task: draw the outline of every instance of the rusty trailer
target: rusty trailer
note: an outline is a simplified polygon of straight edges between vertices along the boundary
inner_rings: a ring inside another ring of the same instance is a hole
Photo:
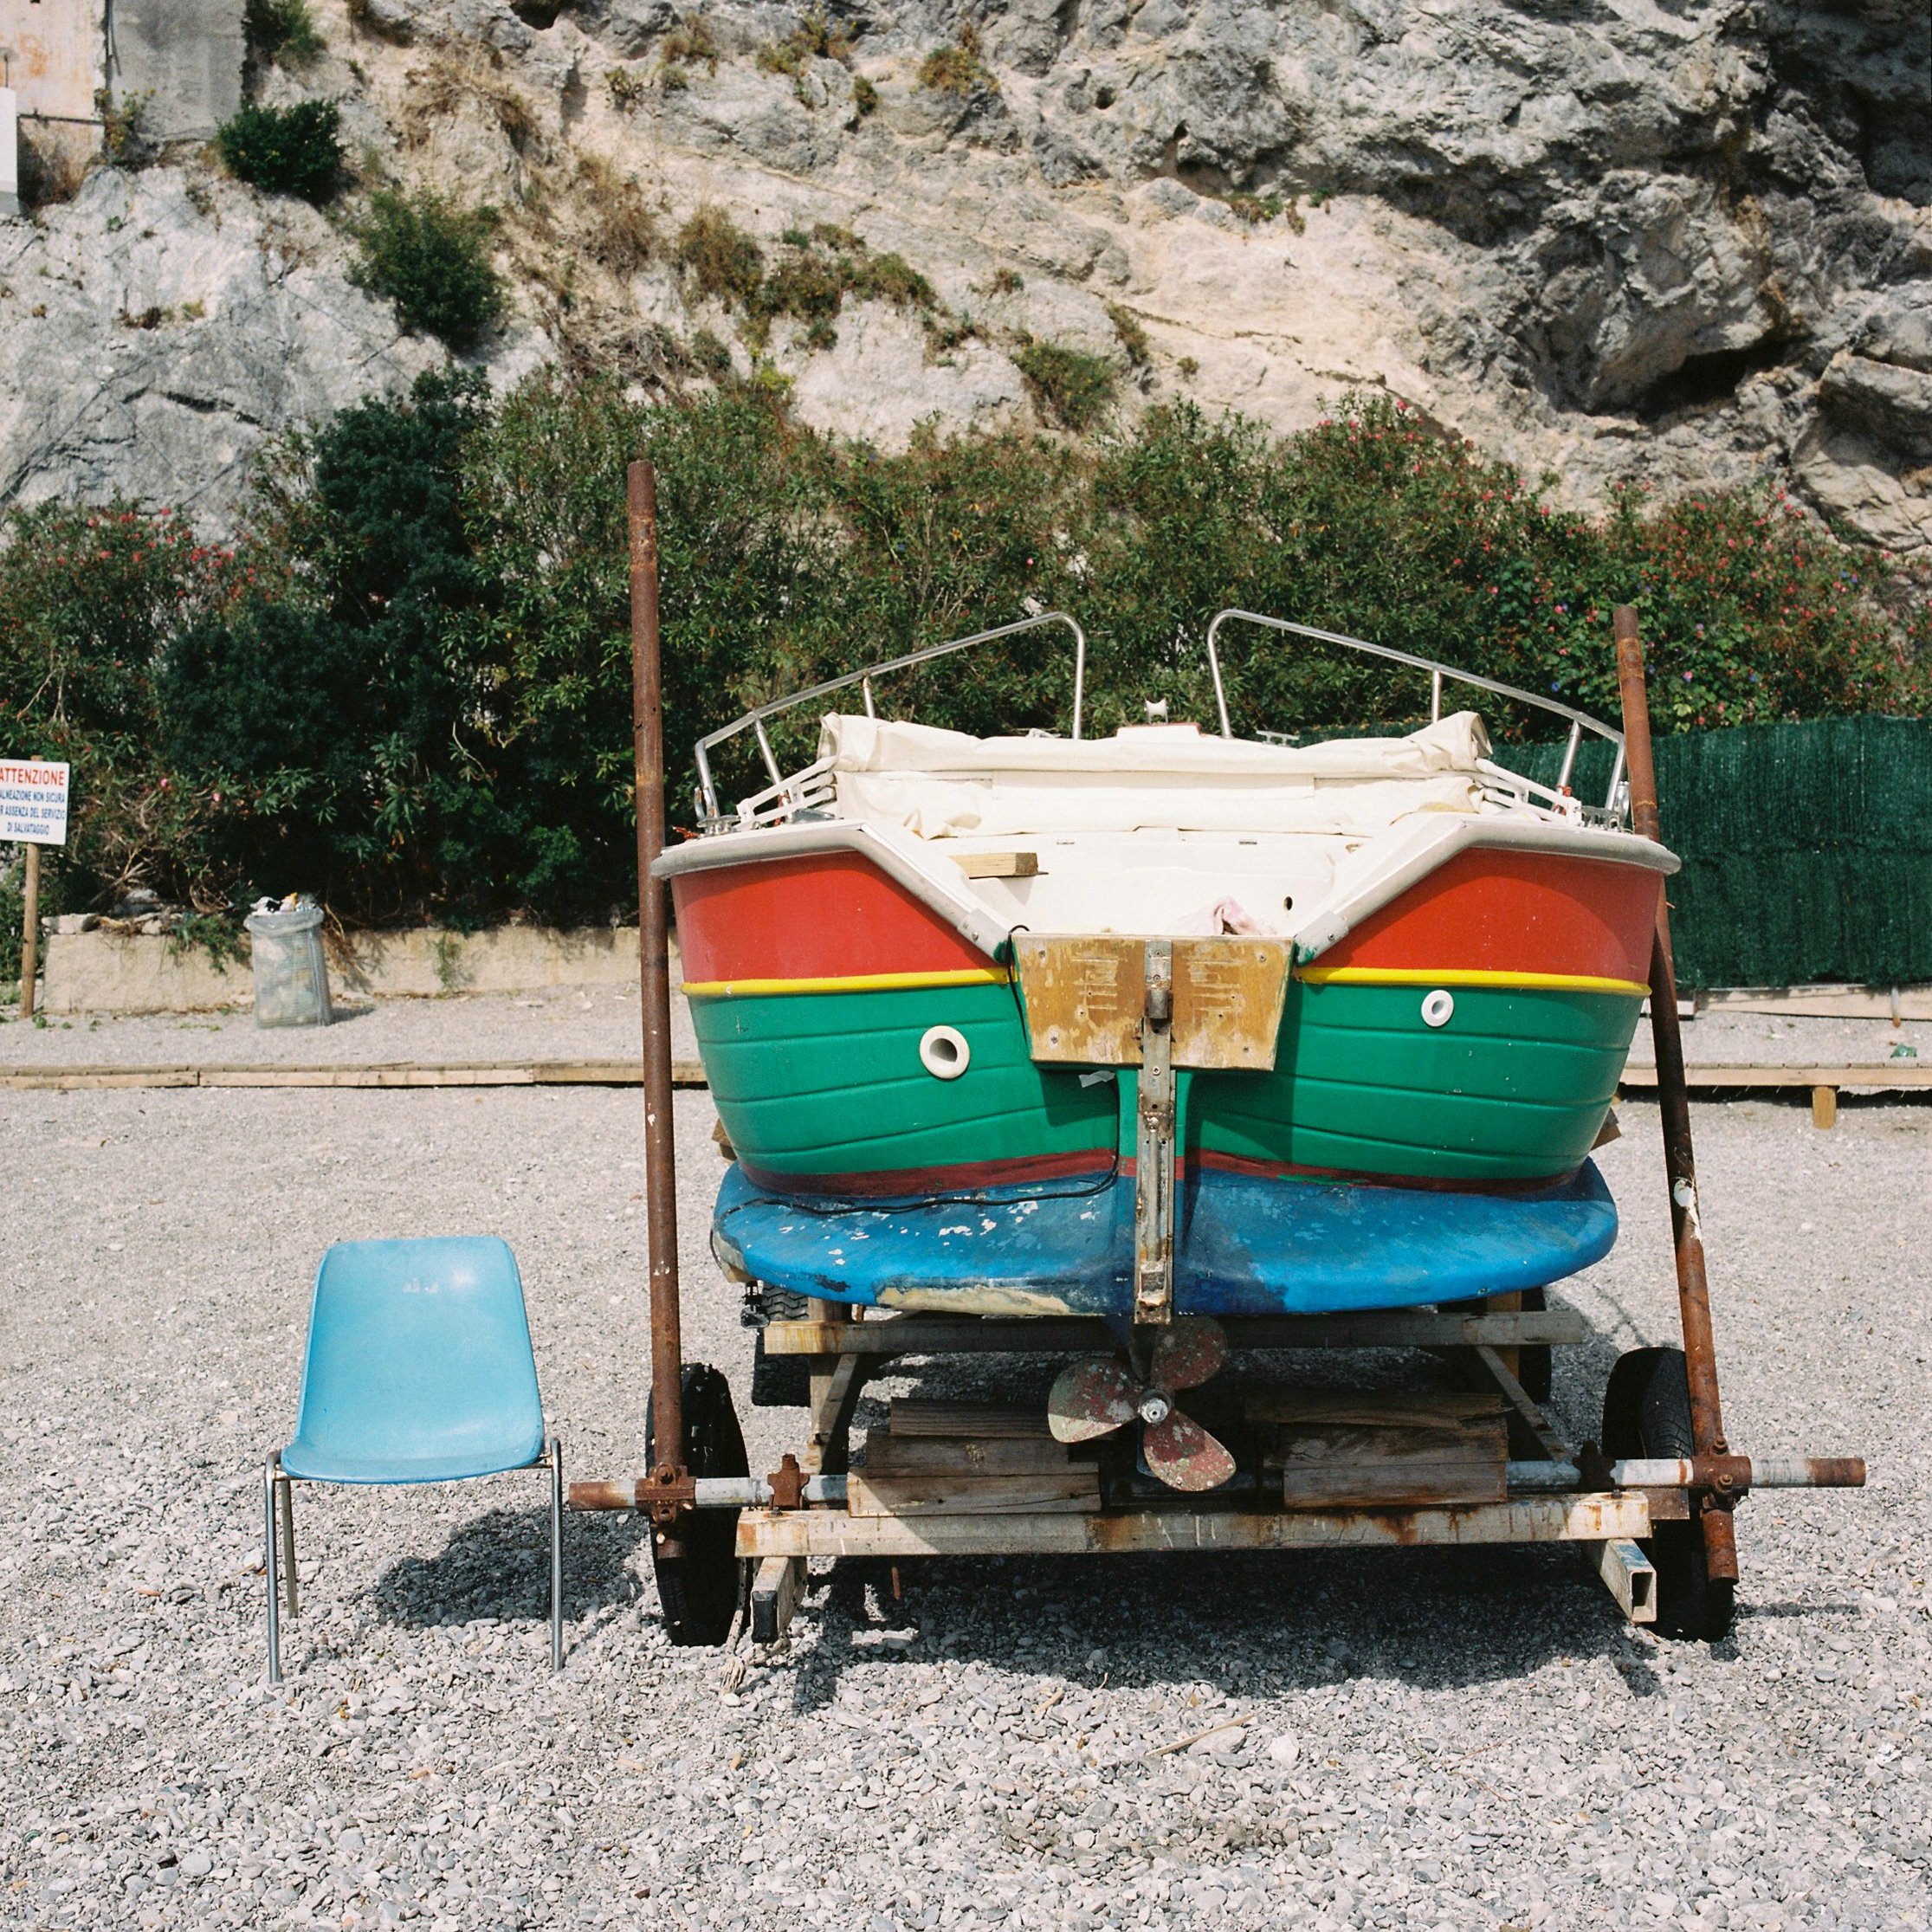
[[[1548,1409],[1551,1351],[1587,1339],[1582,1316],[1527,1289],[1442,1305],[1321,1315],[1226,1315],[1205,1324],[1173,1308],[1175,1041],[1187,1031],[1187,942],[1152,941],[1102,962],[1122,987],[1103,1018],[1114,1043],[1067,1044],[1071,1056],[1140,1067],[1132,1338],[1120,1362],[1121,1323],[1097,1315],[901,1313],[819,1298],[764,1321],[759,1345],[766,1367],[802,1368],[803,1438],[766,1476],[750,1473],[728,1386],[714,1369],[682,1361],[675,1204],[666,887],[655,873],[665,832],[654,480],[643,462],[629,473],[652,1373],[648,1468],[634,1477],[572,1483],[569,1507],[645,1515],[665,1618],[675,1641],[718,1644],[746,1620],[755,1642],[779,1638],[798,1606],[810,1560],[1571,1543],[1579,1547],[1629,1619],[1670,1635],[1714,1640],[1728,1630],[1739,1571],[1733,1511],[1754,1488],[1861,1486],[1862,1460],[1734,1452],[1722,1418],[1667,914],[1659,891],[1648,985],[1680,1303],[1681,1345],[1627,1353],[1608,1378],[1600,1441],[1572,1442]],[[855,1441],[855,1412],[866,1382],[898,1362],[982,1354],[1068,1355],[1051,1399],[1020,1405],[895,1398],[886,1425]],[[1425,1350],[1448,1366],[1447,1389],[1314,1389],[1254,1374],[1204,1386],[1226,1362],[1302,1351]],[[1659,838],[1641,648],[1633,612],[1615,617],[1631,820],[1642,837]],[[1050,1002],[1055,973],[1094,966],[1035,943],[1015,950],[1014,975]],[[1261,982],[1280,988],[1279,947],[1255,940]]]

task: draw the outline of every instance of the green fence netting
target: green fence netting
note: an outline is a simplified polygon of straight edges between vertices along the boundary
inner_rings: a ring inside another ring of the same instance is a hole
[[[1932,981],[1932,720],[1860,716],[1660,737],[1654,746],[1664,839],[1684,862],[1669,892],[1678,981],[1685,988],[1845,982],[1884,985]],[[1499,746],[1498,761],[1547,784],[1555,780],[1563,746]],[[1610,747],[1593,742],[1579,755],[1573,788],[1590,803],[1601,802],[1612,761]]]

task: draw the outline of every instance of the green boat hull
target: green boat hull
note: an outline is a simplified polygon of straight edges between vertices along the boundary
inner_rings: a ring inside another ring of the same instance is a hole
[[[1133,1080],[1034,1064],[1014,988],[986,985],[694,995],[693,1017],[719,1115],[742,1164],[762,1185],[804,1192],[907,1195],[1105,1169],[1133,1155]],[[1541,987],[1456,986],[1452,1018],[1439,1028],[1425,1024],[1417,985],[1293,981],[1288,992],[1275,1070],[1268,1074],[1182,1073],[1179,1098],[1186,1153],[1213,1164],[1481,1186],[1548,1179],[1576,1170],[1593,1144],[1615,1089],[1642,1001],[1634,994]],[[935,1024],[957,1029],[970,1048],[966,1072],[942,1081],[922,1064],[920,1042]]]

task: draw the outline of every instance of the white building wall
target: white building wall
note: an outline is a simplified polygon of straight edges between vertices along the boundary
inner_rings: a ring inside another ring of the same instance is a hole
[[[59,120],[89,120],[95,117],[94,94],[104,81],[104,0],[0,0],[0,65],[4,70],[4,82],[16,94],[19,113],[25,117],[45,116]]]
[[[11,87],[0,87],[0,218],[20,215],[17,94]]]

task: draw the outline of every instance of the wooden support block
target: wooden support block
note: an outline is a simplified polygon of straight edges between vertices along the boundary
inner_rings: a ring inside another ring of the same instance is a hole
[[[995,1438],[1051,1438],[1044,1406],[996,1406],[914,1398],[895,1398],[890,1404],[890,1432],[895,1436]]]
[[[953,861],[967,878],[1029,878],[1037,876],[1040,869],[1037,855],[1034,850],[962,854]]]
[[[1647,1505],[1641,1491],[1523,1498],[1469,1508],[1371,1510],[1255,1512],[1160,1509],[1102,1515],[1093,1511],[982,1515],[944,1513],[863,1517],[828,1509],[746,1510],[739,1516],[735,1551],[741,1559],[771,1555],[870,1556],[1118,1554],[1147,1551],[1371,1548],[1642,1540],[1651,1534]]]
[[[1244,1392],[1243,1412],[1250,1422],[1336,1422],[1363,1425],[1434,1425],[1446,1419],[1458,1421],[1498,1415],[1503,1407],[1498,1394],[1485,1391],[1420,1392],[1326,1390],[1260,1386]]]
[[[761,1559],[752,1586],[750,1599],[752,1642],[768,1645],[782,1638],[793,1617],[804,1586],[807,1567],[804,1558],[794,1556],[770,1556]]]
[[[843,1354],[835,1359],[829,1373],[813,1373],[809,1379],[811,1420],[811,1438],[807,1452],[814,1473],[843,1474],[850,1465],[850,1425],[871,1364],[867,1359],[856,1354]]]
[[[1838,1097],[1836,1088],[1829,1085],[1814,1085],[1812,1090],[1812,1111],[1814,1128],[1822,1130],[1832,1129],[1836,1125]]]
[[[1573,1460],[1574,1450],[1551,1425],[1541,1408],[1527,1394],[1512,1369],[1492,1346],[1481,1345],[1474,1351],[1478,1361],[1508,1401],[1515,1418],[1514,1426],[1526,1434],[1547,1458],[1560,1461]]]
[[[882,1316],[876,1311],[863,1323],[841,1323],[837,1334],[824,1320],[773,1321],[764,1330],[766,1354],[823,1355],[850,1351],[878,1355],[961,1353],[1113,1353],[1118,1340],[1103,1320],[1082,1316],[1008,1317],[920,1314]],[[1412,1347],[1572,1344],[1585,1341],[1588,1327],[1575,1309],[1560,1308],[1527,1313],[1471,1315],[1419,1310],[1377,1311],[1332,1316],[1225,1317],[1222,1322],[1232,1347],[1250,1349]]]
[[[939,1472],[972,1476],[1030,1474],[1065,1470],[1072,1460],[1068,1447],[1047,1437],[985,1439],[895,1435],[875,1431],[866,1438],[864,1473],[869,1476]]]
[[[934,1471],[889,1475],[853,1474],[848,1479],[848,1513],[853,1516],[1001,1515],[1094,1511],[1100,1506],[1097,1469],[1089,1465],[1069,1465],[1059,1472],[981,1476]]]
[[[1502,1403],[1481,1393],[1420,1394],[1275,1390],[1254,1392],[1247,1404],[1248,1415],[1263,1431],[1262,1465],[1270,1474],[1278,1471],[1285,1506],[1297,1510],[1341,1505],[1375,1506],[1499,1502],[1506,1496],[1508,1444]]]

